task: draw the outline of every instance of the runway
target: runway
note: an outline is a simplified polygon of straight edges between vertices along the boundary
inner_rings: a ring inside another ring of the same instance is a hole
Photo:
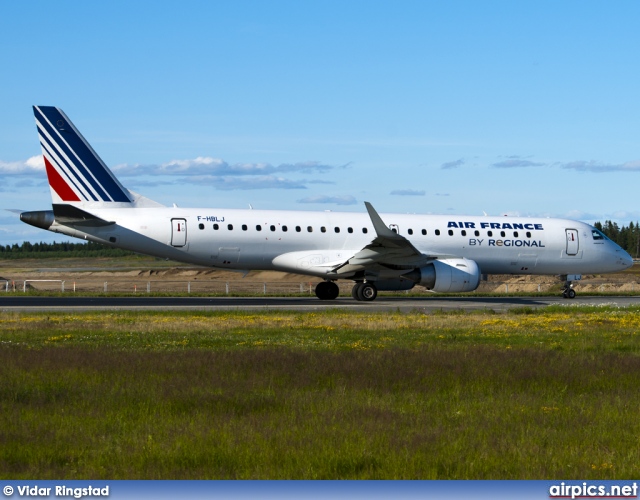
[[[572,300],[559,297],[441,297],[380,297],[373,302],[359,302],[350,298],[342,297],[332,301],[321,301],[316,298],[282,297],[110,297],[59,297],[5,296],[0,295],[0,311],[68,311],[91,310],[280,310],[313,311],[337,308],[358,311],[409,311],[492,310],[496,312],[504,312],[510,309],[525,307],[539,308],[557,304],[568,306],[588,305],[592,306],[607,305],[618,307],[626,307],[632,305],[640,305],[640,296],[579,296]]]

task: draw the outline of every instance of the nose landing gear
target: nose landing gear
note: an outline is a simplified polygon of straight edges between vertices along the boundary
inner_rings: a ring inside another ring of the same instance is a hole
[[[576,281],[581,279],[581,275],[565,275],[560,278],[566,280],[562,289],[562,294],[564,298],[572,299],[576,297],[576,293],[573,287],[572,281]]]
[[[567,298],[572,299],[576,297],[576,293],[574,289],[571,287],[573,286],[571,282],[567,281],[564,286],[562,290],[562,294],[564,298]]]

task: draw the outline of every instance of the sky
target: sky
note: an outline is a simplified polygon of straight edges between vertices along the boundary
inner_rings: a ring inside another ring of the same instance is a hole
[[[50,1],[0,2],[0,209],[49,210],[51,202],[31,105],[60,106],[125,187],[166,205],[190,207],[321,210],[363,212],[367,200],[380,212],[468,215],[511,215],[569,218],[588,222],[612,220],[624,225],[640,220],[640,29],[640,2],[556,1],[291,1]],[[0,244],[61,240],[61,236],[23,224],[13,212],[0,211]]]

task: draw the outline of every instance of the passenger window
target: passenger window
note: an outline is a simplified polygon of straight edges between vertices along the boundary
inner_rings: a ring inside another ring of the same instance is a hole
[[[365,227],[366,228],[362,228],[362,232],[365,234],[368,233],[368,229]]]
[[[476,231],[475,229],[474,234],[476,237],[480,236],[480,233],[477,229]]]
[[[205,228],[205,225],[202,223],[199,224],[199,229],[202,230],[206,229]]]
[[[519,238],[518,237],[519,234],[516,230],[513,234],[515,238]]]
[[[273,232],[275,232],[276,228],[275,225],[270,225],[270,230]]]
[[[313,230],[312,226],[308,226],[307,229],[307,230],[309,233],[313,232]]]
[[[500,235],[502,236],[500,237],[505,237],[505,232],[503,231],[501,231]]]
[[[339,227],[335,227],[334,229],[335,233],[340,233],[340,229]]]
[[[422,229],[422,235],[427,235],[427,231],[426,229]]]
[[[448,230],[448,234],[451,236],[453,236],[454,233],[453,230],[449,229],[451,230]]]
[[[435,230],[435,235],[439,236],[440,234],[440,230],[438,229]]]
[[[461,233],[462,236],[466,236],[466,230],[462,230]]]
[[[233,230],[233,226],[232,224],[228,224],[228,230]]]
[[[321,232],[324,233],[326,232],[326,228],[325,226],[321,226]]]
[[[407,231],[409,235],[413,235],[413,231],[412,229],[408,229],[408,231]]]
[[[282,226],[282,231],[285,232],[289,231],[288,230],[288,227],[285,225]]]
[[[213,224],[213,229],[216,230],[220,229],[219,228],[219,225],[216,223]]]
[[[353,233],[353,229],[352,227],[348,227],[348,233]]]
[[[262,229],[261,225],[256,225],[256,231],[261,231]]]
[[[301,228],[300,226],[296,226],[296,232],[301,232]]]
[[[493,235],[492,231],[488,230],[490,231],[487,231],[487,233],[488,237],[492,237]]]
[[[242,230],[245,231],[247,231],[248,228],[246,224],[243,224],[242,226]]]
[[[527,238],[531,238],[531,234],[530,232],[526,232],[526,236]]]

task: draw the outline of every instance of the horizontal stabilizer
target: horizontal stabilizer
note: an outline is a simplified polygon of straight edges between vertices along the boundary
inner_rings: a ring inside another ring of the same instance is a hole
[[[101,227],[115,224],[115,221],[107,221],[74,206],[63,204],[53,204],[53,213],[55,217],[55,221],[61,224],[70,225],[92,227]]]

